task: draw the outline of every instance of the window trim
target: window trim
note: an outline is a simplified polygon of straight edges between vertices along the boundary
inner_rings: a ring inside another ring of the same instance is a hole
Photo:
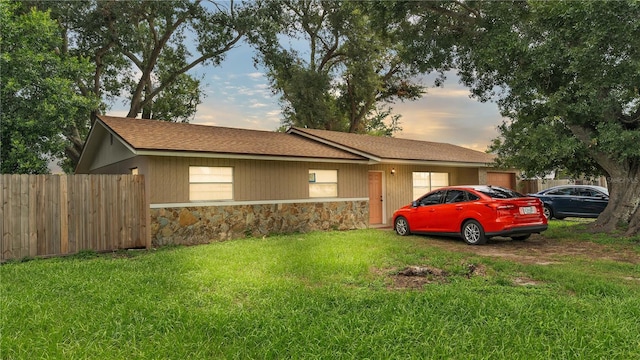
[[[339,198],[339,187],[338,189],[339,178],[338,169],[315,169],[309,168],[308,171],[309,175],[308,180],[309,189],[308,187],[308,194],[309,198],[317,199],[324,198]],[[312,190],[312,185],[333,185],[335,189],[335,195],[324,196],[314,196]],[[335,181],[327,182],[329,181],[319,181],[317,172],[335,172]]]
[[[412,196],[414,199],[418,199],[430,192],[450,185],[450,173],[446,172],[426,171],[412,171]],[[416,194],[415,180],[414,175],[417,173],[422,173],[429,174],[428,184],[426,187],[420,186],[420,189],[426,188],[426,191],[421,190],[421,194]],[[434,187],[432,179],[433,179],[432,174],[445,174],[447,180],[445,185]]]
[[[189,165],[188,181],[189,185],[189,202],[204,202],[233,201],[234,199],[235,186],[234,182],[235,176],[235,171],[234,167],[230,166],[211,166],[193,165]],[[230,185],[231,187],[230,193],[230,197],[226,198],[210,199],[192,199],[192,185],[196,185],[194,184],[201,185]],[[221,169],[230,169],[231,174],[231,182],[223,181],[193,181],[191,177],[191,168],[198,168]]]

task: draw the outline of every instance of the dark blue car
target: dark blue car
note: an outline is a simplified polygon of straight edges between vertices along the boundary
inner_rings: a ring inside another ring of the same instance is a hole
[[[544,215],[549,219],[553,218],[560,219],[567,217],[572,217],[595,218],[607,207],[609,198],[608,189],[600,186],[582,185],[562,185],[543,190],[530,196],[537,197],[543,202],[544,208]]]

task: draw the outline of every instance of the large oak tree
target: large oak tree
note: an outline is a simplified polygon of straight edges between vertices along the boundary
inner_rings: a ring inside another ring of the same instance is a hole
[[[593,230],[608,232],[623,230],[626,235],[635,236],[640,229],[640,35],[640,3],[632,0],[622,1],[559,2],[537,1],[445,1],[431,2],[391,1],[378,3],[376,7],[382,16],[377,23],[386,28],[392,24],[418,36],[404,36],[401,40],[406,50],[404,62],[414,62],[423,70],[428,70],[432,59],[422,49],[431,49],[439,41],[437,48],[449,53],[453,62],[446,64],[457,70],[463,82],[470,87],[472,95],[481,101],[496,101],[506,121],[499,127],[500,135],[494,142],[490,150],[498,154],[498,165],[523,169],[528,176],[544,175],[559,170],[578,176],[603,175],[607,177],[610,194],[609,205],[593,225]]]
[[[75,80],[91,74],[91,66],[88,61],[63,55],[60,51],[63,45],[56,22],[52,20],[48,13],[32,9],[21,14],[17,3],[5,3],[0,6],[0,108],[0,173],[49,173],[48,163],[63,156],[66,143],[62,134],[74,126],[72,119],[88,114],[99,103],[96,97],[80,95]]]
[[[509,119],[500,127],[501,137],[496,139],[492,148],[499,156],[499,164],[521,168],[531,175],[542,175],[554,170],[564,170],[576,175],[606,175],[610,191],[609,205],[593,225],[593,230],[611,232],[622,229],[629,237],[640,232],[640,91],[640,2],[630,0],[610,2],[593,1],[585,2],[488,2],[466,3],[469,18],[467,35],[458,45],[458,67],[463,80],[481,100],[496,99],[503,115]]]
[[[419,72],[414,63],[406,62],[404,56],[405,50],[400,39],[403,35],[403,28],[395,26],[383,27],[376,25],[379,13],[375,8],[375,3],[366,2],[306,0],[300,1],[278,0],[265,0],[260,3],[272,12],[265,12],[261,22],[262,26],[255,29],[250,38],[257,51],[256,61],[267,69],[273,92],[279,95],[283,106],[284,124],[297,126],[349,132],[390,135],[398,129],[398,116],[392,113],[391,103],[400,100],[415,100],[424,93],[426,87],[415,81]]]
[[[191,73],[196,66],[219,65],[226,53],[240,41],[250,26],[251,5],[229,1],[180,0],[164,1],[133,0],[123,1],[107,0],[53,1],[25,1],[25,7],[35,6],[51,11],[51,16],[58,21],[64,42],[60,52],[81,59],[89,59],[94,66],[91,76],[75,79],[81,94],[88,97],[98,97],[104,101],[104,105],[94,110],[92,114],[82,114],[74,118],[73,124],[64,135],[68,141],[66,152],[71,168],[77,163],[89,128],[98,113],[102,112],[115,101],[125,100],[129,117],[155,118],[172,121],[187,121],[193,117],[202,97],[200,80]]]

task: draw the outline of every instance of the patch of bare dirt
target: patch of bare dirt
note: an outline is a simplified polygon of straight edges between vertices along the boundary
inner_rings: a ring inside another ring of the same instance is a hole
[[[518,277],[513,280],[514,284],[521,286],[537,286],[542,284],[542,282],[525,277]]]
[[[447,283],[450,275],[447,271],[435,267],[422,265],[424,266],[409,266],[401,270],[393,269],[382,270],[389,275],[390,280],[389,289],[421,289],[424,285],[434,283]],[[486,269],[484,265],[468,264],[464,264],[467,271],[464,276],[468,278],[475,276],[486,276]]]
[[[567,258],[578,258],[598,260],[607,260],[635,264],[640,264],[640,257],[637,245],[625,244],[603,245],[586,241],[559,241],[535,234],[525,241],[514,241],[509,238],[492,238],[485,245],[477,246],[471,246],[456,238],[440,237],[424,237],[428,244],[450,251],[481,256],[500,258],[525,264],[549,265],[562,263]],[[384,273],[389,280],[388,289],[422,289],[426,284],[441,283],[446,283],[452,275],[441,269],[427,265],[408,266],[403,269],[378,269],[378,273]],[[487,269],[482,265],[462,264],[468,268],[468,272],[464,275],[468,278],[475,276],[487,276]],[[518,277],[513,279],[513,284],[519,286],[540,286],[542,282],[526,277]],[[625,280],[634,281],[640,281],[639,277],[629,277]]]
[[[447,250],[474,254],[484,256],[502,258],[521,263],[545,265],[561,263],[564,257],[580,257],[588,259],[607,260],[636,264],[640,264],[640,257],[633,245],[623,245],[619,246],[598,244],[584,241],[558,241],[535,234],[525,241],[514,241],[509,238],[492,238],[485,245],[477,246],[471,246],[456,238],[447,238],[431,237],[424,239],[430,244]]]

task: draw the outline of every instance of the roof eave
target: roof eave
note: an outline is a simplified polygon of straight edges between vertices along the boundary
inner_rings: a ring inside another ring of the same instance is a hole
[[[135,154],[136,150],[125,140],[120,135],[114,131],[98,116],[91,128],[84,144],[77,164],[74,170],[74,173],[88,173],[90,170],[89,165],[84,163],[88,161],[92,161],[87,159],[87,153],[95,151],[95,147],[99,145],[99,141],[93,139],[101,134],[97,135],[98,130],[96,130],[99,126],[108,134],[116,138],[121,143],[131,152]],[[94,147],[88,149],[87,145]]]
[[[369,153],[340,144],[318,136],[313,135],[293,127],[292,127],[287,130],[287,133],[292,134],[299,135],[312,140],[349,152],[356,155],[364,157],[372,161],[376,162],[380,162],[381,158]]]
[[[86,155],[86,148],[88,143],[89,145],[89,141],[94,135],[95,128],[98,123],[99,120],[97,120],[90,129],[89,133],[85,142],[83,145],[83,148],[80,154],[80,156],[76,165],[74,169],[74,174],[77,174],[79,170],[80,171],[88,171],[88,167],[84,165],[85,160],[88,155]],[[103,124],[102,125],[103,127],[107,127]]]
[[[134,151],[135,155],[146,156],[188,157],[209,158],[241,159],[242,160],[271,160],[280,161],[315,162],[338,163],[346,163],[369,164],[369,159],[348,159],[332,158],[312,157],[290,156],[269,155],[249,154],[218,153],[208,152],[180,151],[172,151],[145,149],[139,149]]]
[[[450,161],[428,160],[422,160],[400,159],[383,159],[378,163],[385,164],[412,165],[442,166],[461,167],[465,167],[469,168],[478,167],[488,168],[493,167],[492,163],[480,162],[462,162]]]

